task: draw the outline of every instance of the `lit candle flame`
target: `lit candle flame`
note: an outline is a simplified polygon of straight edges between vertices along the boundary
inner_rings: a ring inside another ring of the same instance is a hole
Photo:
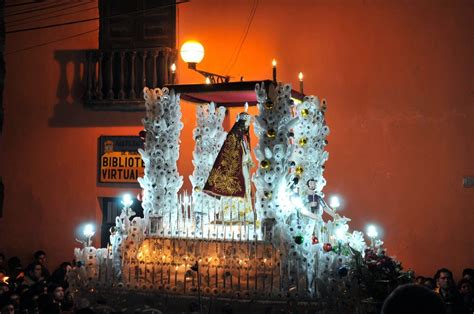
[[[207,84],[211,84],[211,81],[209,77],[206,77],[205,82]]]
[[[171,66],[171,69],[172,73],[175,73],[176,69],[176,65],[174,62]]]
[[[272,66],[275,67],[276,67],[277,63],[276,59],[273,59],[272,62]]]
[[[303,73],[301,72],[300,71],[298,77],[300,81],[303,81]]]

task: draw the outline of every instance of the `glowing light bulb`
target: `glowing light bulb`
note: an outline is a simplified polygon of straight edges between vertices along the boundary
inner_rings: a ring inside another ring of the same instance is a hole
[[[88,238],[93,236],[95,233],[94,226],[91,224],[86,224],[84,227],[83,232],[84,236],[88,237]]]
[[[301,72],[299,72],[298,79],[299,77],[299,81],[303,81],[303,73]]]
[[[330,199],[330,204],[329,204],[332,208],[337,209],[339,208],[341,204],[340,205],[340,201],[338,197],[336,196],[332,196]]]
[[[375,239],[378,235],[377,228],[373,225],[369,225],[367,228],[367,236],[373,239],[374,237]]]
[[[130,207],[133,203],[132,199],[130,194],[124,194],[122,198],[122,204],[126,207]]]
[[[182,60],[187,63],[192,63],[196,64],[201,62],[204,57],[204,48],[202,44],[197,41],[193,40],[191,40],[186,42],[181,46],[180,53]]]
[[[211,84],[211,81],[209,77],[206,77],[205,80],[205,84]]]
[[[176,65],[174,62],[171,66],[171,72],[174,73],[176,72]]]

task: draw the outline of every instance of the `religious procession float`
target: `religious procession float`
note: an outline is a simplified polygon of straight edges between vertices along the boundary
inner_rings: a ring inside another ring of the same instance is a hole
[[[225,110],[211,102],[197,106],[197,124],[194,129],[193,173],[189,178],[193,188],[191,193],[179,193],[183,180],[176,167],[179,156],[181,123],[180,96],[173,88],[144,89],[146,112],[144,119],[144,146],[139,152],[145,164],[145,175],[137,180],[142,188],[140,197],[144,211],[143,217],[137,217],[130,207],[131,202],[124,200],[122,211],[111,231],[109,248],[94,248],[89,244],[75,250],[75,258],[84,264],[71,275],[73,289],[101,289],[163,293],[169,295],[238,300],[295,301],[318,302],[325,305],[357,302],[369,274],[371,282],[400,275],[400,265],[384,253],[376,234],[371,235],[371,244],[366,244],[363,232],[350,230],[347,219],[326,203],[323,191],[326,181],[323,176],[328,153],[325,149],[329,130],[325,121],[326,101],[307,95],[300,101],[293,99],[291,85],[269,81],[255,84],[256,103],[259,113],[252,117],[244,107],[229,131],[223,129]],[[252,123],[259,142],[252,153],[250,142],[249,128]]]

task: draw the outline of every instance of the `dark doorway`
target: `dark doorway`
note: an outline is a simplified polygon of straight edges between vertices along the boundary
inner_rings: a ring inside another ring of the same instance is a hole
[[[115,225],[115,218],[120,215],[123,207],[122,202],[121,204],[122,198],[120,197],[101,197],[100,202],[103,216],[101,228],[101,247],[105,248],[109,242],[110,228]],[[135,198],[133,198],[133,203],[131,207],[136,214],[136,215],[131,217],[132,220],[135,217],[139,217],[143,218],[143,209],[140,202]]]

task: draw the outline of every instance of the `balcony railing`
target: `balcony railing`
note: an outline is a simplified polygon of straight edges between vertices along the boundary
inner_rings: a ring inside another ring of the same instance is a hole
[[[137,111],[144,110],[143,91],[143,87],[160,87],[168,84],[172,84],[171,65],[175,63],[177,52],[173,49],[165,47],[151,49],[138,49],[88,50],[85,64],[86,88],[84,100],[86,105],[92,109],[99,110]]]

